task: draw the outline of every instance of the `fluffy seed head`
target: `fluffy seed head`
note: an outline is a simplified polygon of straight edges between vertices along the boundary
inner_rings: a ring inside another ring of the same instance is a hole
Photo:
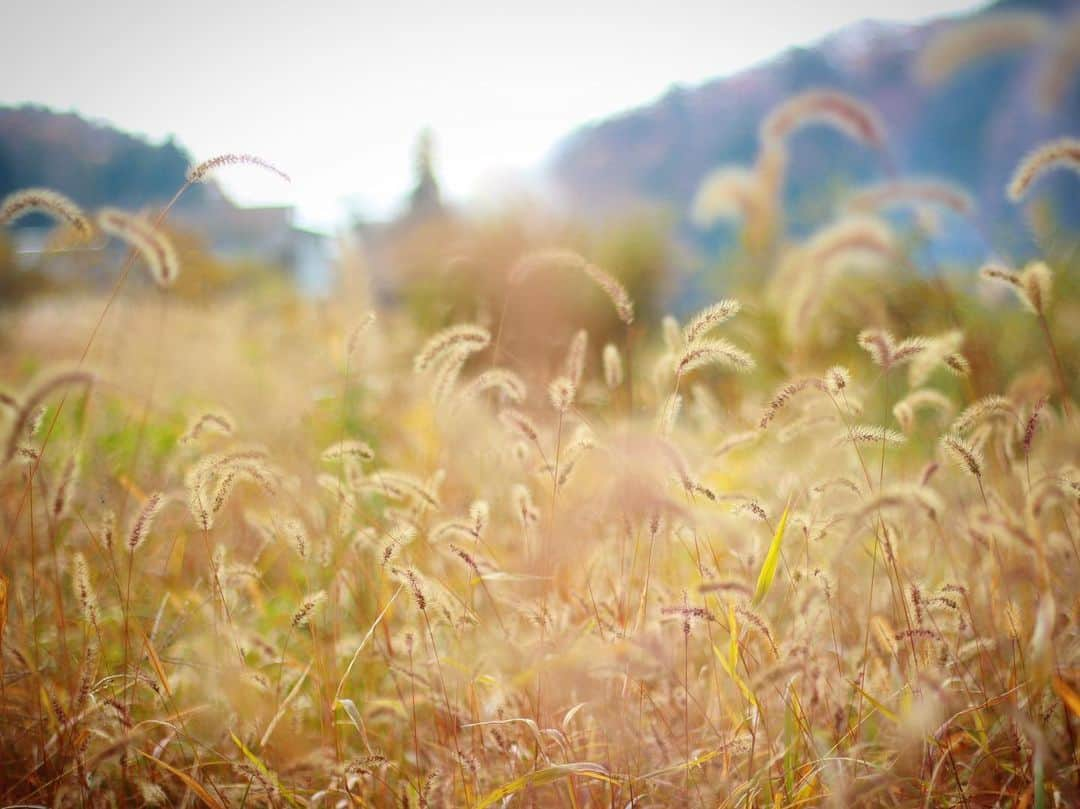
[[[416,372],[423,372],[444,360],[451,354],[462,352],[467,356],[486,348],[490,341],[490,334],[485,328],[472,324],[459,324],[440,331],[428,340],[414,358],[414,368]]]
[[[805,254],[809,265],[814,268],[828,268],[840,262],[853,260],[881,262],[892,259],[896,253],[896,239],[891,228],[882,219],[865,215],[850,216],[821,229],[810,238],[806,245]]]
[[[368,312],[351,330],[346,341],[346,346],[345,351],[347,360],[353,356],[359,346],[360,339],[364,332],[376,322],[377,317],[375,312]]]
[[[478,565],[474,557],[467,551],[454,544],[448,545],[449,550],[461,559],[473,572],[478,578],[482,575]]]
[[[934,36],[920,53],[916,67],[916,75],[924,84],[935,85],[945,81],[966,65],[989,56],[1032,46],[1045,37],[1049,29],[1047,18],[1043,15],[1029,12],[998,12],[946,27]]]
[[[925,348],[912,359],[908,368],[908,383],[913,388],[918,388],[925,384],[934,371],[945,363],[947,357],[957,352],[963,344],[964,336],[960,330],[952,330],[947,332],[925,339]]]
[[[1029,454],[1032,446],[1034,437],[1042,411],[1047,402],[1046,397],[1041,397],[1034,406],[1025,424],[1022,440],[1022,445],[1025,456]]]
[[[948,355],[944,358],[943,363],[950,372],[957,376],[966,376],[970,374],[970,363],[964,355],[959,353],[953,353]]]
[[[494,368],[480,374],[467,384],[462,387],[459,394],[460,399],[464,401],[477,398],[486,391],[491,390],[498,391],[510,401],[518,404],[525,399],[527,391],[525,383],[516,373],[504,368]]]
[[[673,430],[682,408],[683,397],[677,393],[671,393],[664,401],[658,413],[657,420],[657,428],[659,433],[664,436],[669,436]]]
[[[917,412],[924,410],[936,411],[946,418],[950,417],[954,411],[953,403],[943,394],[936,390],[927,388],[913,391],[894,405],[893,412],[894,416],[904,432],[910,432],[913,426]]]
[[[1000,395],[992,394],[975,401],[970,405],[957,417],[952,426],[952,432],[959,435],[967,434],[976,426],[988,420],[996,418],[1018,423],[1018,417],[1014,404],[1008,399]]]
[[[418,609],[422,612],[426,612],[427,601],[418,575],[411,569],[406,569],[404,572],[408,582]]]
[[[883,329],[866,329],[857,336],[857,343],[868,353],[875,364],[887,371],[898,365],[910,361],[925,350],[928,344],[925,338],[918,337],[906,338],[898,343],[889,332]]]
[[[138,780],[137,784],[139,792],[139,796],[144,805],[153,807],[167,805],[169,801],[168,796],[164,790],[158,785],[150,781],[142,780]]]
[[[45,188],[29,188],[11,193],[0,202],[0,225],[8,225],[28,214],[36,212],[45,214],[57,221],[68,225],[84,239],[88,238],[92,232],[90,221],[76,204],[63,194]]]
[[[98,609],[95,593],[91,583],[88,565],[84,555],[80,552],[73,554],[72,564],[73,586],[80,610],[85,620],[92,625],[97,623]]]
[[[682,331],[676,318],[670,315],[665,315],[662,320],[661,325],[665,346],[668,352],[675,354],[681,352],[685,346],[683,339]]]
[[[1080,18],[1073,14],[1071,20],[1063,27],[1055,25],[1054,40],[1040,66],[1035,81],[1035,93],[1038,106],[1042,113],[1051,114],[1059,108],[1080,71]]]
[[[369,462],[375,458],[373,449],[365,442],[357,440],[347,439],[336,443],[324,450],[321,456],[324,461],[332,461],[354,459]]]
[[[689,346],[708,334],[711,330],[735,316],[741,309],[740,303],[734,299],[723,299],[702,310],[691,319],[683,331],[684,343]]]
[[[298,628],[307,625],[314,612],[326,599],[326,593],[323,589],[305,597],[301,604],[293,615],[291,622],[292,628]]]
[[[54,519],[60,519],[68,514],[78,481],[79,469],[79,456],[76,451],[70,455],[66,461],[55,489],[51,506],[52,515]]]
[[[470,506],[469,511],[469,515],[474,535],[478,538],[482,536],[488,523],[490,514],[490,507],[486,500],[476,500]]]
[[[308,538],[306,530],[301,522],[296,519],[289,519],[282,524],[282,528],[288,540],[301,560],[306,560],[308,553]]]
[[[952,434],[946,434],[940,440],[941,446],[948,458],[957,466],[975,477],[981,477],[982,465],[981,454],[973,445],[958,435]]]
[[[884,368],[889,365],[895,348],[895,340],[889,332],[882,329],[866,329],[857,336],[857,344],[866,351],[875,365]]]
[[[433,402],[440,404],[449,400],[454,395],[458,381],[471,353],[469,349],[453,348],[444,354],[438,361],[431,379],[430,394]]]
[[[980,270],[980,277],[986,280],[1002,283],[1012,288],[1023,305],[1032,313],[1038,315],[1045,315],[1051,299],[1053,280],[1052,271],[1043,261],[1031,262],[1022,272],[1016,272],[997,264],[986,264]]]
[[[1080,173],[1080,138],[1067,137],[1051,141],[1040,146],[1025,157],[1017,167],[1008,185],[1007,192],[1010,200],[1017,203],[1024,197],[1031,185],[1044,175],[1057,168],[1066,168],[1074,172]]]
[[[235,429],[232,420],[226,415],[222,413],[209,412],[201,415],[192,423],[178,441],[182,444],[191,443],[207,432],[213,432],[225,435],[231,435]]]
[[[787,383],[781,387],[767,405],[759,421],[759,429],[765,430],[777,415],[794,397],[811,386],[820,387],[817,379],[805,378]]]
[[[589,262],[583,269],[587,276],[604,292],[611,302],[619,319],[626,325],[631,325],[634,320],[634,305],[624,285],[604,270]]]
[[[676,375],[681,376],[705,366],[716,365],[735,371],[746,372],[752,369],[755,364],[753,359],[749,354],[723,339],[713,339],[711,340],[700,340],[686,348],[676,365]]]
[[[189,170],[187,177],[189,183],[203,182],[211,174],[220,168],[235,165],[253,165],[264,169],[276,175],[287,182],[291,182],[290,177],[282,171],[267,161],[254,155],[238,153],[229,153],[214,157],[200,163]]]
[[[609,343],[604,348],[602,357],[605,383],[609,389],[613,389],[617,388],[622,384],[624,377],[623,363],[621,355],[617,347],[613,344]]]
[[[974,200],[964,189],[943,180],[928,178],[913,178],[902,180],[893,180],[865,187],[852,195],[846,204],[850,210],[868,213],[885,210],[901,206],[921,206],[928,205],[950,210],[961,216],[970,216],[974,210]]]
[[[539,511],[535,505],[529,490],[524,484],[516,484],[512,487],[511,496],[514,506],[514,510],[523,527],[526,528],[531,524],[538,522],[540,517]]]
[[[145,262],[154,281],[162,288],[167,288],[173,285],[178,277],[180,269],[178,257],[170,240],[151,222],[144,217],[132,215],[115,208],[105,208],[98,215],[97,221],[102,231],[128,244]]]
[[[694,223],[700,227],[707,228],[722,219],[736,219],[748,216],[760,203],[759,199],[760,191],[757,179],[752,171],[746,168],[725,166],[713,171],[703,180],[696,193],[692,206],[691,213]]]
[[[980,268],[979,274],[982,279],[987,280],[1000,282],[1014,287],[1018,287],[1020,283],[1019,278],[1019,274],[999,264],[989,263]]]
[[[510,408],[502,410],[499,414],[500,420],[510,429],[518,433],[527,439],[534,442],[538,439],[539,432],[537,427],[529,417],[519,411]]]
[[[237,482],[240,471],[236,468],[230,468],[217,480],[211,500],[210,512],[214,515],[218,514],[222,510],[234,488]]]
[[[838,129],[856,140],[873,148],[881,148],[885,145],[886,135],[884,127],[875,111],[866,104],[850,95],[832,90],[811,90],[790,98],[779,105],[767,116],[762,126],[763,140],[783,140],[797,130],[811,125],[822,124]]]
[[[850,442],[855,443],[869,443],[898,445],[906,442],[906,437],[898,432],[882,426],[872,425],[852,425],[849,431],[842,434],[837,440],[838,445]]]
[[[102,514],[101,529],[100,528],[102,542],[108,551],[112,550],[116,532],[116,517],[115,513],[112,509],[108,509]]]
[[[549,397],[552,405],[555,410],[560,413],[564,413],[570,408],[573,403],[576,391],[575,385],[571,379],[564,376],[560,376],[552,381],[549,386]]]
[[[1043,262],[1036,261],[1029,264],[1020,275],[1020,281],[1023,294],[1021,298],[1023,302],[1034,314],[1045,315],[1051,301],[1053,278],[1052,270]]]
[[[634,309],[633,302],[623,284],[603,269],[588,261],[582,256],[570,250],[554,248],[534,251],[527,254],[518,261],[510,273],[510,282],[515,284],[523,281],[536,270],[547,267],[572,269],[582,272],[596,284],[610,300],[620,320],[627,325],[632,325],[634,318]]]
[[[713,457],[720,457],[740,447],[755,442],[759,437],[759,433],[755,430],[748,430],[733,434],[724,439],[713,451]]]
[[[823,376],[823,381],[828,392],[834,396],[841,395],[849,387],[851,380],[850,372],[846,367],[837,365],[828,369]]]
[[[370,475],[363,483],[363,487],[369,491],[377,492],[389,498],[409,501],[428,508],[437,509],[439,504],[436,488],[408,473],[390,470],[381,470]]]
[[[154,519],[164,504],[165,500],[164,495],[160,492],[156,492],[147,497],[129,533],[127,544],[129,552],[134,552],[145,540],[151,530]]]
[[[36,432],[44,413],[44,401],[58,390],[66,387],[90,385],[95,378],[90,372],[79,370],[57,372],[45,377],[34,385],[22,399],[22,404],[17,410],[9,432],[3,462],[10,462],[19,450],[24,437],[31,436]]]
[[[575,387],[579,387],[584,373],[588,342],[588,334],[586,330],[582,329],[575,334],[571,341],[564,364],[564,376],[568,378]]]

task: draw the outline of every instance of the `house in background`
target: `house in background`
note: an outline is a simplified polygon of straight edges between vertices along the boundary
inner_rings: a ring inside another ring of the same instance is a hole
[[[59,113],[34,104],[0,109],[0,197],[20,188],[42,186],[62,192],[91,212],[107,205],[130,211],[152,211],[163,205],[184,182],[192,157],[171,138],[159,145],[69,112]],[[169,226],[196,234],[218,258],[253,261],[285,271],[303,292],[315,296],[328,294],[332,274],[330,241],[324,236],[297,227],[291,207],[241,208],[233,204],[213,181],[190,187],[169,215]],[[17,268],[43,270],[51,276],[66,277],[69,273],[94,282],[100,276],[106,284],[123,250],[98,240],[88,245],[69,246],[59,243],[50,223],[42,217],[26,217],[11,233]]]
[[[288,273],[300,291],[314,297],[322,297],[329,293],[333,277],[331,240],[325,235],[298,227],[295,223],[295,210],[290,206],[274,206],[242,208],[234,205],[214,185],[201,205],[178,210],[172,218],[174,225],[192,231],[205,240],[210,250],[222,259],[246,259],[282,269]]]
[[[169,227],[196,235],[216,258],[226,261],[249,261],[287,273],[300,292],[311,297],[325,297],[330,291],[334,274],[331,240],[325,235],[295,226],[293,208],[286,206],[239,208],[223,197],[211,197],[197,206],[176,209],[170,216]],[[16,268],[27,272],[41,270],[56,279],[73,278],[105,284],[123,258],[123,248],[117,243],[108,243],[99,235],[89,244],[66,243],[52,223],[16,226],[10,233]]]

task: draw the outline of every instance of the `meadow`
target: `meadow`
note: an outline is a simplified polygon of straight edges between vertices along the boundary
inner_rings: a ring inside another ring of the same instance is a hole
[[[972,212],[968,194],[941,181],[893,176],[852,193],[833,223],[804,239],[785,233],[782,197],[788,140],[805,126],[833,126],[867,149],[885,147],[876,114],[842,92],[794,95],[765,121],[756,165],[720,170],[702,184],[697,217],[737,216],[748,266],[723,296],[678,321],[586,249],[535,237],[471,286],[452,273],[425,314],[373,294],[361,256],[344,247],[335,295],[321,304],[281,292],[199,298],[173,294],[186,269],[169,236],[167,212],[84,211],[57,193],[31,188],[2,202],[0,222],[41,210],[58,221],[56,239],[124,245],[109,292],[43,295],[3,314],[0,410],[0,804],[25,806],[774,807],[835,806],[1078,806],[1080,716],[1080,442],[1074,401],[1080,354],[1080,299],[1069,249],[1016,265],[1002,254],[981,267],[915,269],[912,247]],[[1019,166],[1009,193],[1018,205],[1038,198],[1044,173],[1080,168],[1080,142],[1052,141]],[[191,169],[192,184],[223,168],[278,171],[250,155],[223,155]]]

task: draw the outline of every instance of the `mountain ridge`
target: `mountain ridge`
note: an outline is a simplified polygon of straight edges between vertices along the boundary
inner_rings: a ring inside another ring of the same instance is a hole
[[[939,88],[919,83],[913,74],[916,57],[932,36],[950,23],[1001,11],[1039,11],[1055,20],[1080,7],[1062,0],[1006,0],[970,15],[915,24],[860,21],[830,34],[814,45],[797,47],[748,68],[689,88],[678,86],[652,102],[579,128],[562,140],[549,156],[549,171],[565,202],[573,209],[597,216],[641,206],[664,209],[673,216],[681,239],[702,254],[712,254],[730,241],[722,229],[702,232],[691,225],[687,214],[695,191],[708,172],[722,164],[749,164],[756,154],[758,125],[770,108],[791,95],[813,88],[830,88],[851,93],[877,109],[889,130],[892,159],[902,172],[938,176],[966,187],[979,203],[979,228],[996,230],[995,241],[1013,252],[1029,252],[1032,248],[1020,211],[1006,201],[1003,188],[1017,161],[1035,145],[1051,137],[1076,132],[1080,114],[1080,89],[1074,81],[1060,108],[1046,115],[1036,113],[1029,88],[1043,54],[1004,53],[967,66]],[[796,231],[809,231],[830,217],[828,192],[884,177],[873,155],[832,131],[820,128],[800,134],[791,146],[791,171],[786,197]]]
[[[108,123],[89,119],[75,112],[55,111],[41,105],[26,104],[12,107],[0,107],[0,197],[20,188],[42,186],[56,189],[72,197],[78,204],[90,208],[112,205],[130,208],[139,208],[168,198],[184,183],[191,157],[172,137],[159,144],[120,129]],[[202,186],[189,189],[182,203],[191,206],[203,201],[206,191]]]

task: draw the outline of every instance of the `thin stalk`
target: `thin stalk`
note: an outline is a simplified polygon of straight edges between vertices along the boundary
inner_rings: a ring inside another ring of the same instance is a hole
[[[1071,411],[1069,391],[1066,383],[1062,364],[1045,315],[1040,312],[1037,317],[1049,351],[1053,364],[1062,402],[1063,409],[1067,419],[1071,419]]]
[[[49,442],[67,399],[66,392],[61,399],[46,431],[12,521],[8,537],[0,551],[0,560],[2,560],[15,536],[15,529],[31,491],[33,481],[39,468]],[[119,277],[112,288],[105,304],[95,323],[79,357],[76,367],[81,369],[107,314],[115,301],[135,262],[136,252],[132,248],[128,252]],[[193,184],[187,180],[175,194],[154,220],[153,227],[159,227],[185,191]]]
[[[426,609],[422,613],[436,663],[436,668],[444,700],[448,721],[451,727],[458,768],[462,782],[466,804],[471,803],[468,781],[464,770],[458,734],[457,722],[452,710],[433,632]]]

